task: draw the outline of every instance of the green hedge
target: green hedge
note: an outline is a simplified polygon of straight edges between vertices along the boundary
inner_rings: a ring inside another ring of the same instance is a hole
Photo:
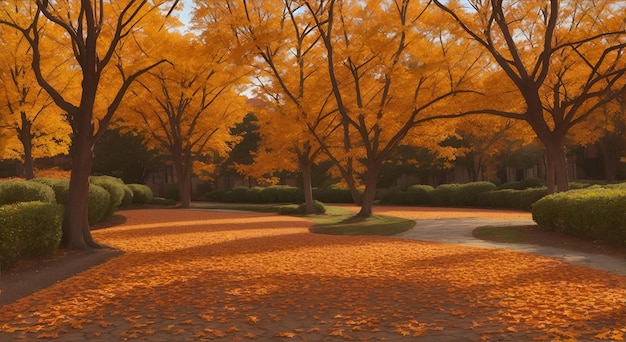
[[[123,183],[124,196],[122,201],[120,205],[120,207],[126,207],[132,204],[134,195],[133,192],[128,185],[124,184]]]
[[[302,189],[296,187],[284,185],[272,185],[274,186],[265,187],[260,193],[260,198],[263,203],[300,203],[304,201],[304,194]]]
[[[508,182],[500,185],[497,189],[504,190],[502,189],[519,190],[523,190],[531,188],[541,188],[545,186],[544,180],[537,178],[527,178],[520,181]]]
[[[95,224],[107,218],[107,214],[111,204],[110,193],[102,187],[92,183],[89,186],[88,211],[88,220],[90,225]],[[69,190],[69,179],[59,179],[51,182],[55,195],[57,204],[66,205]],[[37,181],[41,181],[39,178]]]
[[[40,202],[22,202],[8,205],[0,206],[0,267],[3,269],[11,267],[20,256],[38,256],[50,254],[56,250],[60,244],[62,233],[62,205]]]
[[[51,187],[45,184],[38,182],[15,180],[9,181],[0,181],[0,205],[12,204],[22,202],[38,201],[48,203],[55,203],[55,194]]]
[[[326,203],[354,203],[351,192],[348,188],[330,187],[326,188],[313,188],[313,198],[321,202]]]
[[[532,205],[532,212],[533,218],[537,224],[546,229],[559,231],[570,235],[599,240],[616,246],[626,246],[626,193],[625,189],[594,186],[588,188],[553,194],[543,198]]]
[[[151,201],[154,196],[152,190],[147,186],[143,184],[128,184],[127,186],[130,188],[133,194],[133,199],[132,204],[147,204]]]
[[[109,196],[109,202],[106,210],[103,216],[103,220],[113,215],[114,212],[119,208],[123,201],[125,196],[125,185],[121,179],[109,176],[93,176],[89,178],[90,185],[96,185],[101,187],[108,192]]]
[[[538,200],[547,195],[547,188],[543,187],[544,188],[530,188],[522,190],[505,189],[480,193],[478,196],[479,207],[509,209],[513,209],[529,211],[531,209],[531,205]]]
[[[411,205],[427,205],[432,203],[431,194],[435,187],[428,185],[411,185],[407,190],[406,195],[406,204]]]

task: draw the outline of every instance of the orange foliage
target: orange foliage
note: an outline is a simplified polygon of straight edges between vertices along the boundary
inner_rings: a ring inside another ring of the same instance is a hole
[[[127,222],[116,228],[93,231],[98,241],[123,250],[125,254],[110,262],[98,266],[0,309],[1,340],[67,337],[80,333],[84,338],[185,340],[210,339],[236,340],[290,338],[301,340],[341,339],[366,341],[397,340],[419,336],[428,337],[462,336],[467,340],[589,340],[595,338],[620,340],[626,327],[626,277],[566,264],[553,259],[501,250],[475,248],[371,236],[328,236],[308,233],[309,222],[303,219],[266,214],[176,210],[131,210],[122,212]]]
[[[69,179],[71,171],[67,170],[63,170],[57,167],[52,167],[54,168],[43,169],[39,169],[35,170],[35,173],[36,177],[41,178],[65,179]]]

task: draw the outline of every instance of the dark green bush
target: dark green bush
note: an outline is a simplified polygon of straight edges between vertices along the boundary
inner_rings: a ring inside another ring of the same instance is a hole
[[[433,205],[438,206],[452,206],[456,205],[455,195],[458,191],[458,189],[461,184],[453,183],[447,184],[442,184],[438,186],[432,191],[430,193]]]
[[[263,203],[301,203],[304,199],[303,191],[299,188],[285,185],[275,185],[264,188],[260,193],[260,198]]]
[[[354,203],[351,192],[348,188],[331,187],[327,188],[313,188],[313,197],[318,200],[324,203]]]
[[[0,266],[3,269],[11,266],[21,256],[40,256],[49,254],[55,251],[58,247],[61,240],[62,232],[61,226],[62,220],[62,206],[56,204],[40,202],[22,202],[0,207]]]
[[[243,187],[236,187],[229,190],[225,192],[222,196],[222,201],[228,203],[246,203],[247,201],[247,194],[249,191],[249,187],[245,187],[241,186]]]
[[[124,196],[122,201],[120,207],[126,207],[132,204],[133,202],[133,192],[125,183],[123,186],[124,194]]]
[[[533,204],[532,209],[533,218],[542,228],[559,231],[576,236],[598,240],[617,246],[626,246],[626,190],[603,187],[591,187],[589,188],[553,194],[545,197]]]
[[[159,197],[153,197],[149,202],[149,204],[157,205],[161,205],[170,206],[177,204],[177,201],[170,199],[163,198]]]
[[[296,215],[300,214],[299,210],[299,206],[294,204],[289,204],[291,205],[286,205],[280,206],[278,210],[278,214],[283,215]]]
[[[456,206],[479,206],[478,199],[479,194],[487,192],[496,190],[495,184],[485,181],[478,182],[472,182],[458,185],[458,186],[453,188],[453,204]]]
[[[180,195],[179,188],[177,183],[170,183],[172,184],[167,184],[164,191],[164,196],[165,198],[177,201],[181,200],[180,199]]]
[[[406,198],[407,196],[407,191],[403,191],[397,188],[392,188],[386,190],[380,191],[378,196],[380,199],[380,204],[391,205],[405,205],[407,202]]]
[[[148,204],[153,197],[154,197],[151,188],[143,184],[128,184],[128,188],[129,187],[133,193],[133,204]]]
[[[530,211],[532,204],[543,197],[547,194],[547,188],[528,188],[530,189],[521,190],[505,189],[480,193],[478,196],[478,203],[480,207],[513,209]]]
[[[111,216],[118,208],[122,203],[124,199],[125,195],[125,186],[123,182],[119,179],[114,177],[108,176],[92,176],[89,180],[91,185],[97,185],[101,187],[106,190],[109,194],[109,204],[106,210],[102,219],[105,219]]]
[[[321,202],[314,199],[313,203],[315,214],[320,215],[324,214],[326,213],[326,209],[325,205]],[[306,212],[306,205],[307,204],[303,203],[297,207],[297,213],[300,214],[305,214]]]
[[[205,201],[218,202],[223,202],[223,197],[227,190],[217,190],[219,191],[215,191],[209,192],[204,195],[204,199]]]
[[[263,191],[263,187],[261,187],[255,186],[257,187],[248,188],[245,194],[245,202],[248,203],[262,203],[261,198],[261,192]]]
[[[498,186],[498,189],[506,189],[519,190],[523,190],[531,188],[540,188],[545,186],[544,180],[537,178],[527,178],[520,181],[512,182],[508,182]]]
[[[428,205],[432,204],[431,194],[435,187],[428,185],[411,185],[407,190],[405,196],[406,203],[404,204],[411,205]]]
[[[15,180],[9,181],[0,181],[0,205],[12,204],[22,202],[39,201],[49,203],[55,203],[55,194],[51,187],[42,183],[38,182]]]
[[[88,221],[90,225],[98,223],[107,218],[110,211],[111,201],[109,192],[104,188],[98,185],[94,184],[90,184],[89,189],[88,216]]]

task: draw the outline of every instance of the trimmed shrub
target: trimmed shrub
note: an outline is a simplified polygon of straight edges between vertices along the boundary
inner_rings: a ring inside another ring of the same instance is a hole
[[[519,190],[523,190],[531,188],[540,188],[545,186],[545,182],[541,179],[537,178],[527,178],[520,181],[514,182],[508,182],[498,186],[498,189],[506,189]]]
[[[205,194],[204,196],[204,200],[214,202],[221,202],[223,201],[223,197],[227,190],[220,190],[216,191],[213,191]]]
[[[247,193],[250,189],[246,187],[241,186],[243,187],[236,187],[231,189],[227,191],[223,194],[222,199],[223,202],[232,203],[246,203]]]
[[[264,188],[260,193],[260,198],[263,203],[301,203],[304,199],[304,195],[302,190],[296,187],[284,185],[275,185]]]
[[[595,187],[553,194],[545,197],[533,204],[532,209],[533,218],[542,228],[559,231],[571,235],[598,240],[617,246],[626,246],[626,192],[622,189]]]
[[[454,190],[453,196],[454,200],[453,201],[454,205],[463,206],[478,206],[478,198],[479,194],[491,191],[496,190],[495,184],[486,181],[474,182],[462,184],[452,189]]]
[[[106,218],[110,210],[111,202],[111,197],[108,191],[104,188],[98,185],[94,184],[90,184],[89,189],[88,216],[89,225],[92,225],[102,221]]]
[[[299,206],[292,204],[290,205],[284,205],[279,207],[278,210],[278,214],[283,215],[298,215],[299,213]]]
[[[431,194],[435,187],[428,185],[411,185],[407,190],[405,195],[406,199],[406,205],[429,205],[432,203]]]
[[[55,194],[51,187],[40,182],[22,181],[2,181],[0,184],[0,205],[13,204],[13,203],[37,201],[48,203],[55,203]]]
[[[314,210],[315,214],[320,215],[324,214],[326,213],[326,209],[325,205],[321,202],[316,200],[313,201]],[[306,212],[306,205],[307,204],[303,203],[297,207],[297,213],[300,214],[305,214]]]
[[[392,188],[390,189],[381,191],[379,194],[381,204],[392,205],[403,205],[407,203],[406,198],[407,192],[401,190],[397,188]]]
[[[133,204],[148,204],[153,197],[154,197],[151,188],[143,184],[129,184],[127,185],[133,193]]]
[[[461,184],[453,183],[448,184],[442,184],[438,186],[430,193],[432,200],[433,205],[438,206],[454,206],[456,202],[455,199],[455,194],[457,193],[458,189]]]
[[[132,204],[133,200],[133,191],[125,184],[123,184],[124,196],[120,205],[120,207],[127,207]]]
[[[313,197],[318,200],[324,203],[354,203],[352,196],[348,188],[330,187],[328,188],[322,188],[324,189],[314,188],[313,191]]]
[[[169,199],[158,197],[153,197],[149,202],[149,204],[157,205],[161,205],[170,206],[177,204],[177,201]]]
[[[177,183],[169,183],[171,184],[166,184],[166,186],[164,192],[164,197],[167,199],[178,201],[180,200],[180,194],[179,190],[178,185]]]
[[[62,206],[56,204],[40,202],[22,202],[0,207],[0,266],[2,269],[10,267],[21,256],[38,256],[50,254],[56,250],[60,244],[62,233],[61,222],[62,224]]]
[[[102,219],[105,219],[111,216],[118,208],[121,205],[125,195],[124,184],[120,179],[114,177],[108,176],[93,176],[89,178],[90,185],[96,185],[101,187],[107,191],[109,195],[109,204],[106,210]]]
[[[261,203],[261,192],[263,191],[263,187],[255,186],[257,187],[248,188],[246,192],[245,193],[245,202],[248,203]]]
[[[501,208],[522,210],[529,211],[532,204],[546,195],[547,195],[547,189],[545,188],[532,188],[521,190],[505,189],[480,193],[478,196],[478,202],[479,206],[493,208]]]

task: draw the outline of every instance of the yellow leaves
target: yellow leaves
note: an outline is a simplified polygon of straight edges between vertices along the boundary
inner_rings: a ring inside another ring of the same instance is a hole
[[[624,341],[624,334],[626,334],[626,327],[622,329],[609,329],[595,335],[594,338],[602,340],[620,341]]]
[[[251,325],[253,325],[259,322],[260,321],[258,317],[256,316],[247,316],[245,320],[245,322]]]
[[[274,336],[279,337],[288,338],[292,338],[296,336],[296,334],[291,332],[279,332]]]

